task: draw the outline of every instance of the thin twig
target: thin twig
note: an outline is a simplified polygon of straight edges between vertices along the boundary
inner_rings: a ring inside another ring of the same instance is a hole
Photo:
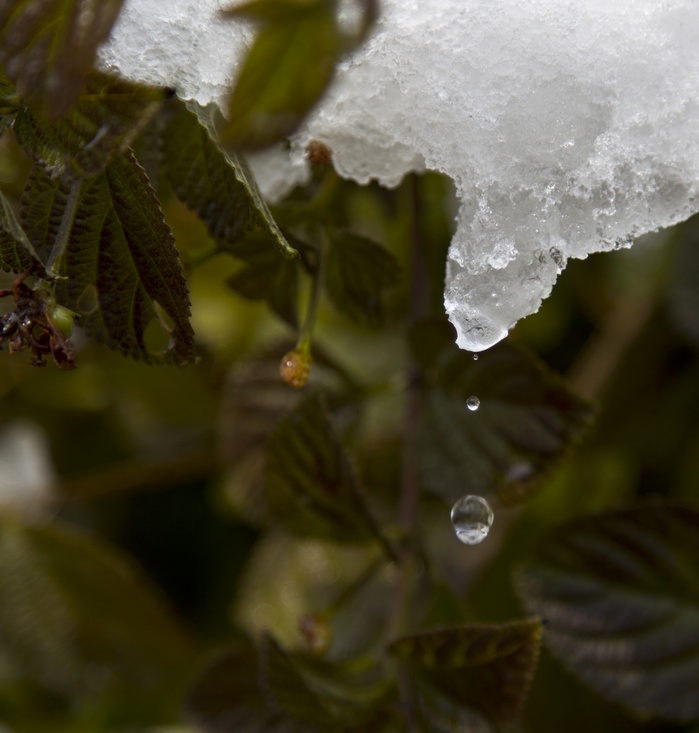
[[[407,367],[407,380],[406,409],[401,471],[401,492],[399,508],[399,520],[404,537],[400,566],[397,573],[390,629],[394,637],[404,632],[417,580],[417,538],[419,507],[420,485],[415,447],[415,443],[423,401],[421,371],[419,366],[412,358]],[[411,238],[412,276],[410,298],[410,324],[414,324],[426,315],[428,300],[428,287],[424,248],[422,209],[419,178],[413,175],[410,182],[410,203],[413,212]],[[408,733],[417,733],[418,727],[415,717],[415,703],[411,696],[410,687],[402,677],[399,668],[398,673],[401,680],[400,690]]]

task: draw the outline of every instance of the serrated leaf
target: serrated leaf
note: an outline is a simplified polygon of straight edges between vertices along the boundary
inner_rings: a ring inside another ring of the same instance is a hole
[[[7,77],[14,82],[21,95],[54,118],[64,114],[77,97],[93,64],[98,47],[107,39],[121,9],[124,0],[5,0],[0,6],[0,63],[4,64]]]
[[[699,568],[699,511],[692,506],[651,504],[602,513],[570,522],[552,532],[519,576],[518,591],[526,607],[547,620],[545,640],[552,652],[575,674],[598,693],[645,716],[658,716],[683,723],[699,721]]]
[[[205,733],[326,733],[360,731],[359,727],[372,716],[374,709],[383,696],[384,688],[373,674],[362,674],[359,679],[349,679],[334,665],[284,651],[272,637],[263,637],[259,653],[249,645],[223,654],[211,663],[196,683],[188,698],[186,709],[189,718]],[[361,727],[362,733],[368,733],[373,727]]]
[[[265,485],[267,501],[273,514],[282,525],[301,535],[331,538],[340,541],[356,542],[376,538],[382,540],[362,494],[357,476],[333,426],[322,395],[316,393],[310,395],[278,424],[268,443]]]
[[[0,649],[20,673],[52,689],[70,694],[99,692],[103,690],[164,691],[179,678],[191,662],[190,649],[182,634],[150,586],[126,558],[95,540],[57,527],[34,527],[20,524],[16,519],[7,517],[0,520]]]
[[[258,231],[248,235],[234,249],[236,256],[244,260],[245,265],[226,281],[231,288],[249,300],[265,300],[273,311],[294,328],[298,327],[297,308],[299,293],[299,265],[297,261],[282,258],[276,250],[269,245],[268,235]]]
[[[10,204],[0,192],[0,270],[7,272],[22,273],[33,267],[36,273],[43,277],[47,275],[30,241],[18,221]]]
[[[216,142],[215,121],[216,112],[213,107],[201,108],[191,103],[192,111],[183,105],[172,116],[163,133],[163,163],[166,175],[178,196],[187,206],[197,212],[207,226],[211,235],[223,248],[236,246],[247,233],[257,230],[266,234],[284,256],[292,259],[299,254],[287,241],[274,220],[243,157],[232,152],[224,153]]]
[[[15,88],[4,75],[0,67],[0,133],[13,122],[16,113],[22,105],[21,99]]]
[[[259,684],[259,661],[257,651],[248,646],[222,654],[212,662],[196,682],[187,699],[186,714],[203,733],[236,733],[241,730],[250,733],[306,733],[307,729],[302,725],[266,705]]]
[[[87,81],[87,85],[77,101],[61,119],[50,123],[39,114],[25,107],[18,111],[14,124],[14,130],[19,142],[31,158],[45,166],[53,175],[66,178],[90,178],[102,172],[110,161],[126,149],[154,115],[169,94],[167,90],[149,87],[102,73],[92,73]]]
[[[512,724],[520,716],[538,660],[541,631],[540,621],[534,619],[501,624],[473,624],[420,633],[401,638],[391,644],[388,651],[406,666],[417,696],[427,717],[434,717],[438,724],[446,727],[473,722],[480,714],[495,726]]]
[[[353,320],[374,327],[380,326],[383,319],[381,298],[383,289],[399,284],[400,276],[400,266],[394,256],[380,245],[366,238],[347,232],[339,232],[333,235],[326,255],[324,271],[326,289],[331,300],[337,309]]]
[[[422,477],[427,488],[452,503],[465,494],[486,494],[497,490],[504,501],[513,501],[527,496],[532,488],[556,463],[579,437],[591,419],[592,410],[583,400],[572,393],[561,379],[523,349],[510,342],[500,344],[480,354],[477,361],[455,345],[451,326],[440,320],[421,323],[411,332],[411,345],[416,356],[423,366],[428,384],[417,443]],[[480,401],[476,411],[467,408],[467,400],[473,396]]]
[[[230,371],[223,391],[220,430],[220,456],[229,470],[226,483],[227,497],[237,511],[249,522],[256,525],[270,522],[270,510],[266,503],[264,488],[264,475],[267,443],[280,420],[303,399],[304,393],[290,388],[280,377],[280,361],[294,344],[285,342],[267,349],[235,365]],[[316,347],[316,358],[309,380],[308,388],[321,387],[335,391],[339,386],[337,376],[327,367],[322,350]]]
[[[336,65],[344,49],[344,40],[335,15],[335,3],[324,0],[306,3],[294,3],[298,12],[282,12],[289,9],[289,3],[279,3],[279,16],[262,10],[271,4],[266,0],[260,7],[260,18],[264,18],[254,42],[244,61],[227,105],[226,120],[220,128],[221,140],[226,148],[260,148],[268,146],[291,135],[323,94],[333,77]],[[248,3],[239,11],[250,17],[255,11],[256,3]]]
[[[261,666],[261,684],[269,702],[285,714],[320,731],[346,731],[368,721],[385,689],[371,671],[355,677],[350,681],[337,666],[324,660],[300,654],[291,654],[282,648],[275,639],[268,635],[262,639],[260,648]]]
[[[56,290],[57,302],[81,315],[80,324],[93,338],[122,353],[150,363],[183,364],[194,360],[193,334],[189,321],[189,301],[187,288],[172,234],[164,219],[156,196],[144,172],[130,152],[113,161],[102,174],[87,182],[83,182],[64,256],[55,269],[68,279],[59,281]],[[22,197],[22,218],[25,229],[37,252],[45,259],[56,241],[69,201],[69,193],[65,184],[49,177],[40,166],[34,166]],[[152,353],[145,343],[145,328],[156,318],[170,334],[170,343],[165,351]],[[162,310],[171,323],[166,323],[157,310]]]

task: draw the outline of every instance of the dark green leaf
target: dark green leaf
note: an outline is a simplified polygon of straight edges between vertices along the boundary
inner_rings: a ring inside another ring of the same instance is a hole
[[[30,241],[16,218],[12,207],[0,192],[0,270],[7,272],[21,273],[34,267],[37,274],[45,276],[45,271],[36,254]]]
[[[573,672],[597,692],[646,716],[654,715],[680,722],[699,721],[699,568],[699,510],[690,506],[649,504],[578,519],[563,526],[552,533],[519,577],[519,593],[527,607],[547,620],[545,640],[555,655]]]
[[[196,107],[197,115],[182,105],[167,124],[163,136],[163,161],[166,174],[179,198],[199,215],[206,224],[211,234],[223,247],[235,247],[247,233],[257,230],[266,234],[284,256],[293,258],[297,256],[296,250],[290,246],[279,229],[262,197],[244,158],[234,153],[224,153],[215,142],[214,121],[215,110],[211,107],[204,109]]]
[[[23,0],[4,0],[0,5],[0,62],[4,64],[7,77],[14,82],[20,94],[54,118],[64,114],[77,97],[94,60],[97,49],[108,37],[124,0]]]
[[[151,363],[181,364],[193,361],[193,333],[189,324],[189,301],[186,284],[170,229],[165,222],[157,199],[145,175],[132,154],[128,153],[113,161],[100,176],[83,183],[65,254],[55,269],[68,279],[59,282],[56,292],[58,302],[81,315],[80,324],[91,336],[126,355]],[[46,258],[57,239],[69,196],[66,186],[48,176],[39,166],[34,166],[22,198],[22,217],[26,230],[38,253]],[[170,343],[165,351],[155,351],[146,345],[145,332],[151,321],[161,323],[163,330],[169,333]]]
[[[14,87],[5,77],[0,68],[0,133],[13,122],[16,113],[22,105],[21,99]]]
[[[538,660],[541,631],[539,620],[526,620],[504,624],[467,625],[406,636],[394,642],[389,648],[390,653],[400,659],[408,671],[416,696],[428,718],[433,717],[438,724],[451,731],[455,725],[472,724],[480,715],[496,726],[511,724],[520,716]]]
[[[269,0],[264,0],[259,9],[260,17],[265,17],[266,22],[261,23],[257,36],[243,64],[228,104],[227,119],[220,128],[222,142],[228,148],[262,148],[291,135],[299,126],[308,112],[320,98],[333,77],[336,65],[344,49],[344,42],[335,14],[335,3],[326,0],[304,3],[277,2],[280,12],[277,17],[269,9],[272,5]],[[241,11],[248,17],[255,13],[256,3],[247,3]]]
[[[232,7],[223,10],[222,14],[229,17],[268,23],[294,22],[303,13],[317,9],[319,5],[319,0],[248,0],[236,4]],[[321,3],[327,0],[320,0]]]
[[[283,356],[293,347],[293,343],[284,343],[270,348],[236,365],[231,369],[223,392],[220,431],[221,438],[220,453],[229,471],[227,479],[227,495],[236,510],[248,521],[254,524],[266,523],[270,513],[264,497],[264,472],[267,443],[274,429],[280,421],[303,397],[305,393],[290,388],[280,377],[280,363]],[[310,374],[309,387],[338,388],[338,381],[325,364],[322,351],[316,348],[316,359]]]
[[[147,582],[125,557],[91,539],[58,528],[24,526],[13,518],[4,518],[0,523],[0,642],[3,658],[8,657],[21,673],[55,690],[70,693],[98,692],[104,689],[163,690],[175,682],[191,663],[190,651],[180,631]]]
[[[271,510],[281,524],[302,535],[332,538],[339,541],[357,542],[380,536],[363,497],[356,474],[332,424],[322,395],[313,393],[281,421],[270,438],[267,451],[266,494]]]
[[[248,235],[235,249],[235,254],[245,261],[245,266],[227,280],[229,286],[244,297],[251,300],[266,300],[272,310],[294,328],[298,327],[297,308],[299,293],[299,266],[297,261],[280,257],[278,251],[270,246],[268,235],[258,231]]]
[[[261,683],[269,702],[281,712],[320,731],[344,731],[366,722],[371,716],[384,688],[373,676],[372,671],[360,675],[360,679],[347,680],[335,665],[316,658],[298,654],[293,655],[287,652],[270,636],[265,636],[262,641],[260,652],[262,665],[261,670]]]
[[[158,110],[169,91],[140,85],[100,73],[93,73],[88,79],[86,88],[77,101],[59,121],[49,123],[40,115],[25,107],[17,113],[14,129],[20,143],[31,158],[42,164],[55,176],[89,178],[101,173],[110,161],[125,150]]]
[[[187,713],[197,726],[207,733],[328,733],[356,730],[372,717],[375,708],[383,696],[384,688],[375,677],[374,671],[349,676],[332,664],[285,651],[270,636],[262,639],[260,654],[248,646],[223,654],[212,663],[197,682],[187,701]],[[361,727],[363,733],[376,729]]]
[[[502,343],[480,354],[477,361],[455,345],[452,328],[445,321],[422,322],[411,334],[413,349],[424,369],[430,387],[427,391],[418,444],[423,480],[427,487],[450,503],[467,493],[481,494],[499,491],[503,500],[514,500],[527,495],[529,489],[553,468],[556,462],[579,437],[591,418],[591,408],[568,389],[564,382],[528,353],[511,342]],[[481,403],[476,411],[469,410],[465,404],[470,396],[476,396]]]
[[[675,323],[695,344],[699,345],[699,294],[699,217],[696,216],[678,227],[676,235],[678,241],[673,270],[673,277],[668,292],[670,311]]]
[[[379,327],[383,318],[381,300],[383,289],[398,284],[400,277],[400,267],[393,255],[375,242],[348,232],[341,232],[333,236],[326,256],[325,267],[325,282],[328,293],[333,303],[339,310],[350,318],[373,327]]]
[[[245,647],[223,654],[212,662],[197,681],[188,698],[186,706],[187,716],[205,733],[280,733],[308,733],[306,727],[267,705],[259,686],[259,658],[256,650],[251,647]]]

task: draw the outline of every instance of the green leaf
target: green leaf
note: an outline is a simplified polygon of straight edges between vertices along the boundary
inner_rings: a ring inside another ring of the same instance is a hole
[[[645,716],[658,716],[683,723],[699,721],[699,569],[699,509],[689,506],[654,503],[590,516],[567,523],[551,533],[519,576],[518,589],[525,606],[547,620],[545,640],[550,649],[570,670],[598,693]]]
[[[189,645],[154,591],[133,565],[124,557],[93,539],[56,527],[22,525],[15,518],[5,517],[0,520],[0,646],[3,656],[11,661],[21,675],[26,676],[53,690],[71,694],[91,694],[114,689],[138,692],[163,692],[187,671],[191,659]]]
[[[220,433],[221,439],[220,450],[222,459],[228,468],[226,483],[226,495],[236,511],[252,524],[258,525],[270,523],[270,510],[265,499],[264,484],[267,445],[276,426],[304,397],[304,391],[292,389],[280,378],[280,365],[282,358],[294,345],[290,341],[270,347],[235,365],[228,374],[222,396]],[[314,363],[308,385],[309,389],[321,387],[327,391],[337,391],[348,384],[341,382],[328,364],[322,349],[316,346]]]
[[[13,122],[16,113],[22,105],[21,99],[14,87],[4,75],[0,67],[0,133]]]
[[[371,717],[385,690],[372,669],[348,679],[339,666],[311,656],[286,652],[271,636],[267,635],[261,641],[260,654],[262,663],[260,680],[269,702],[281,712],[320,731],[345,731],[367,722]]]
[[[34,267],[36,273],[45,278],[46,273],[30,241],[18,221],[10,204],[0,192],[0,270],[7,272],[22,273]]]
[[[232,12],[250,17],[257,15],[261,22],[258,34],[243,64],[227,106],[226,120],[220,128],[221,140],[226,148],[263,148],[291,135],[323,94],[333,77],[338,60],[345,49],[344,40],[335,15],[335,3],[328,0],[320,0],[305,3],[273,2],[266,0],[259,4],[250,2]]]
[[[360,674],[349,675],[336,665],[283,650],[275,640],[267,636],[262,639],[259,655],[251,646],[244,646],[221,655],[211,663],[196,683],[187,701],[186,711],[189,718],[205,733],[326,733],[376,730],[369,722],[385,691],[373,669]]]
[[[449,730],[463,730],[458,725],[473,724],[482,715],[494,726],[508,725],[516,722],[521,713],[538,660],[541,631],[539,620],[526,620],[502,624],[465,625],[406,636],[392,643],[387,651],[398,658],[407,670],[413,689],[426,717]]]
[[[546,475],[579,437],[591,419],[591,407],[569,390],[565,383],[527,352],[510,341],[498,345],[480,354],[478,360],[455,345],[452,327],[444,321],[429,320],[418,325],[409,336],[414,353],[424,369],[428,385],[417,445],[423,481],[426,487],[450,503],[467,493],[486,494],[497,490],[506,502],[527,496],[531,488]],[[469,410],[465,404],[470,396],[476,396],[480,403],[476,411]]]
[[[185,364],[194,360],[193,334],[189,321],[189,301],[186,284],[171,232],[165,221],[157,199],[144,173],[130,152],[111,162],[103,174],[83,183],[64,255],[56,270],[68,279],[59,282],[56,289],[57,302],[81,315],[80,325],[95,339],[124,354],[149,363]],[[57,240],[68,206],[69,192],[65,184],[49,177],[39,166],[34,166],[22,198],[22,218],[28,235],[41,256],[46,258]],[[146,329],[152,321],[169,333],[170,343],[163,352],[149,348],[145,339]]]
[[[353,320],[374,327],[380,326],[383,319],[381,298],[383,289],[396,285],[400,279],[400,266],[392,254],[375,242],[349,232],[341,232],[333,236],[327,253],[324,268],[326,289],[331,300],[337,309]]]
[[[186,715],[204,733],[234,733],[239,730],[248,733],[306,733],[307,729],[301,725],[267,706],[259,686],[259,661],[257,652],[251,645],[222,654],[211,663],[196,682],[189,695],[186,705]]]
[[[227,284],[242,296],[250,300],[266,300],[272,310],[295,329],[298,325],[297,308],[299,293],[299,265],[297,261],[282,258],[276,250],[269,246],[269,239],[264,233],[257,231],[246,236],[244,240],[237,245],[234,251],[237,256],[245,261],[245,266],[226,280]]]
[[[216,112],[213,107],[202,108],[192,104],[193,112],[183,105],[174,113],[163,133],[163,162],[166,174],[178,197],[206,223],[210,233],[223,249],[236,246],[248,232],[259,231],[267,235],[285,257],[292,258],[299,254],[287,241],[279,229],[262,197],[252,174],[244,158],[234,153],[224,153],[215,141],[214,123]]]
[[[268,445],[266,475],[266,493],[268,504],[280,523],[300,535],[332,538],[338,541],[354,542],[376,538],[383,542],[361,492],[358,478],[331,422],[323,397],[316,392],[307,398],[280,422],[271,437]]]
[[[121,9],[124,0],[102,0],[96,4],[93,0],[7,0],[0,5],[0,60],[9,79],[13,81],[21,95],[55,119],[65,113],[78,96],[87,74],[92,67],[98,47],[107,39]]]
[[[25,107],[17,113],[14,128],[18,140],[30,157],[43,165],[54,175],[67,178],[90,178],[102,172],[110,161],[126,149],[157,112],[170,92],[167,90],[149,87],[113,77],[103,73],[92,73],[88,79],[86,88],[77,101],[60,120],[50,123],[41,115]]]

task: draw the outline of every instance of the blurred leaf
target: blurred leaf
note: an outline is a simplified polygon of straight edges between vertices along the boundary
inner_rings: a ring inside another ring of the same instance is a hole
[[[353,320],[375,327],[380,326],[383,318],[381,299],[383,289],[398,284],[400,277],[400,266],[392,254],[375,242],[349,232],[341,232],[332,236],[325,263],[325,284],[330,298],[337,309]]]
[[[45,276],[45,271],[37,256],[31,243],[15,216],[14,211],[4,196],[0,192],[0,270],[7,272],[22,273],[34,266],[38,274]]]
[[[292,389],[280,378],[280,360],[293,344],[283,342],[237,364],[231,369],[223,392],[220,430],[221,440],[219,451],[222,459],[229,469],[226,489],[228,498],[236,509],[247,521],[257,525],[267,523],[271,517],[265,496],[264,478],[267,444],[274,429],[280,421],[304,396],[302,391]],[[338,380],[324,362],[323,352],[316,347],[316,359],[310,375],[309,387],[337,388]]]
[[[362,673],[359,679],[348,680],[336,666],[322,661],[285,651],[269,636],[262,638],[260,653],[248,646],[226,653],[213,662],[197,682],[189,697],[187,708],[188,715],[206,733],[328,733],[355,730],[369,720],[384,691],[383,686],[370,674]],[[361,727],[366,732],[372,729]]]
[[[192,105],[197,114],[181,104],[166,126],[163,135],[163,163],[166,174],[178,197],[199,215],[224,251],[236,245],[249,232],[256,230],[264,232],[286,258],[297,257],[297,251],[288,243],[275,222],[259,190],[245,159],[234,153],[224,153],[215,141],[214,117],[217,111],[211,106],[204,108]]]
[[[54,175],[67,178],[74,177],[90,178],[104,171],[109,162],[126,149],[159,109],[170,91],[137,84],[102,73],[93,73],[88,78],[86,88],[77,101],[60,120],[50,123],[30,109],[23,107],[17,114],[14,127],[18,140],[30,157],[43,165]]]
[[[332,637],[324,658],[335,660],[348,659],[363,654],[374,654],[382,651],[390,620],[385,612],[392,598],[393,587],[376,548],[372,546],[340,544],[332,541],[298,538],[281,531],[269,531],[257,542],[249,559],[236,598],[232,616],[239,625],[256,638],[269,629],[273,629],[276,638],[283,646],[308,648],[308,644],[300,629],[300,622],[310,614],[326,615]],[[284,590],[284,601],[280,604],[280,581]]]
[[[138,692],[155,691],[163,692],[181,678],[191,660],[188,644],[166,610],[145,580],[126,558],[94,540],[57,527],[36,527],[19,524],[15,518],[5,517],[0,522],[0,646],[22,673],[54,690],[71,694],[92,693],[113,689]]]
[[[518,590],[527,608],[547,619],[546,641],[554,654],[572,671],[598,693],[645,716],[653,715],[680,722],[699,721],[699,574],[699,512],[695,507],[654,503],[595,515],[570,522],[553,531],[519,577]]]
[[[699,346],[699,320],[697,316],[699,312],[699,217],[695,216],[678,227],[675,235],[678,240],[673,269],[672,280],[668,289],[669,309],[674,322],[684,335],[691,339],[695,345]]]
[[[157,199],[144,173],[130,152],[111,162],[103,174],[82,185],[69,239],[62,262],[57,263],[58,272],[69,278],[58,282],[56,296],[59,303],[81,315],[80,325],[95,339],[124,354],[149,363],[183,364],[194,360],[193,334],[189,321],[189,301],[186,284],[171,231],[165,221]],[[22,219],[30,239],[41,256],[47,257],[57,239],[68,204],[69,194],[66,184],[50,178],[39,166],[34,166],[22,198]],[[146,327],[155,319],[169,335],[171,341],[164,351],[150,350],[145,340]]]
[[[16,91],[14,87],[4,75],[0,67],[0,133],[14,121],[15,115],[22,105],[20,96]]]
[[[471,723],[481,715],[496,726],[513,724],[520,716],[538,660],[541,631],[539,620],[525,620],[505,624],[473,625],[460,626],[406,636],[392,643],[388,651],[406,666],[416,693],[428,718],[435,715],[438,725],[446,725],[448,730],[453,730],[451,726]]]
[[[386,688],[376,677],[376,669],[370,669],[350,677],[338,666],[318,658],[300,654],[291,654],[280,647],[276,640],[268,635],[262,639],[260,653],[262,663],[261,684],[270,702],[279,709],[295,719],[310,725],[321,731],[344,731],[366,723],[371,717]]]
[[[234,249],[235,255],[244,260],[245,266],[226,280],[227,284],[242,296],[250,300],[266,300],[273,312],[296,329],[298,325],[297,308],[299,293],[299,265],[297,261],[280,257],[278,251],[269,246],[269,240],[266,234],[256,231],[246,236]]]
[[[0,63],[4,64],[7,77],[14,82],[20,94],[54,118],[62,116],[78,96],[86,76],[92,66],[98,48],[108,38],[124,0],[5,0],[0,5]]]
[[[277,425],[268,444],[265,488],[268,503],[273,514],[281,524],[299,535],[330,538],[338,541],[359,542],[374,537],[385,545],[360,489],[358,478],[332,424],[322,395],[316,393],[309,396]]]
[[[424,369],[429,388],[418,439],[422,476],[426,487],[450,503],[467,493],[481,494],[498,491],[503,501],[513,501],[528,495],[532,486],[550,471],[581,434],[591,419],[592,410],[583,400],[572,393],[563,381],[527,352],[508,340],[480,354],[477,361],[455,345],[452,328],[440,319],[423,322],[413,329],[410,338],[414,353]],[[480,404],[475,412],[467,408],[467,399],[476,396]]]
[[[335,14],[335,3],[330,0],[299,2],[264,0],[259,3],[250,1],[227,14],[257,19],[261,27],[243,64],[228,103],[226,119],[219,130],[225,148],[263,148],[289,136],[298,128],[306,115],[322,95],[333,77],[338,60],[346,48]]]

